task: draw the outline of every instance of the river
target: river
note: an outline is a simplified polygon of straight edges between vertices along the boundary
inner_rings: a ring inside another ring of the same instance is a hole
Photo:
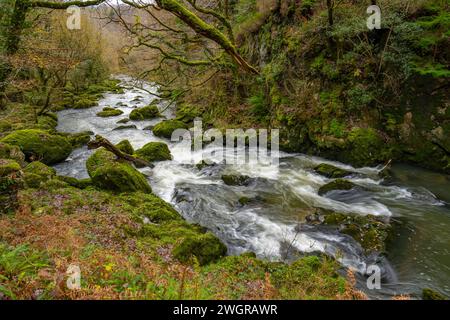
[[[274,260],[293,260],[298,254],[321,252],[336,257],[343,266],[351,267],[359,271],[358,286],[372,298],[386,298],[400,294],[410,294],[414,297],[420,297],[421,288],[429,287],[450,296],[450,176],[435,173],[419,168],[402,165],[393,165],[393,178],[387,182],[378,177],[379,168],[354,168],[345,164],[301,154],[279,153],[279,166],[268,166],[254,162],[243,165],[225,165],[221,163],[199,170],[193,165],[186,165],[186,157],[193,157],[183,150],[178,143],[155,137],[150,130],[143,129],[161,121],[161,118],[144,121],[129,121],[127,125],[134,124],[136,129],[112,130],[120,125],[117,121],[127,117],[133,108],[147,105],[157,97],[150,93],[158,90],[147,82],[142,85],[143,90],[126,76],[118,76],[125,88],[124,94],[106,93],[97,107],[79,110],[69,109],[58,112],[58,131],[66,132],[92,131],[105,137],[115,144],[127,138],[136,150],[151,141],[162,141],[168,144],[174,160],[156,163],[154,168],[140,169],[148,177],[154,193],[173,205],[187,220],[205,226],[220,238],[227,246],[230,254],[237,254],[248,251],[255,252],[260,258]],[[315,227],[298,228],[299,224],[314,207],[365,215],[370,214],[387,217],[400,223],[386,256],[365,255],[362,249],[353,239],[328,229]],[[318,188],[331,180],[315,173],[312,168],[321,163],[327,163],[356,172],[349,180],[365,188],[326,197],[318,195]],[[85,162],[93,151],[83,147],[73,151],[66,161],[55,166],[58,174],[82,178],[88,178]],[[364,285],[364,275],[367,265],[376,264],[384,271],[381,290],[368,290]],[[253,180],[249,186],[226,186],[221,179],[223,173],[237,173],[250,176]],[[124,112],[120,117],[100,118],[95,115],[106,106],[116,107]],[[170,118],[173,112],[167,101],[159,101],[159,107],[165,117]],[[194,154],[193,158],[211,157],[211,146]],[[242,206],[238,200],[244,196],[253,200]]]

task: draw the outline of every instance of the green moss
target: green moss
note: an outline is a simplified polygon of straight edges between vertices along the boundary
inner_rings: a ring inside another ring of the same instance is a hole
[[[96,115],[100,117],[112,117],[120,115],[124,113],[122,110],[109,107],[104,107],[102,111],[97,113]]]
[[[68,137],[71,144],[73,148],[78,148],[84,145],[85,145],[91,140],[91,136],[93,133],[89,131],[84,131],[86,132],[83,132],[72,134]]]
[[[13,132],[2,139],[1,142],[18,146],[28,159],[39,160],[46,164],[52,164],[60,162],[66,159],[70,154],[72,150],[72,146],[67,138],[59,135],[52,135],[45,131],[33,129],[26,130],[20,130]]]
[[[56,176],[56,170],[38,161],[34,161],[27,165],[24,169],[24,180],[27,186],[31,188],[39,188],[42,183],[46,182]]]
[[[177,120],[181,121],[187,124],[193,123],[194,119],[201,116],[201,112],[198,107],[188,104],[183,104],[179,106],[178,107],[176,113],[176,120]]]
[[[120,141],[119,143],[115,145],[119,150],[127,154],[132,155],[134,152],[134,150],[130,142],[128,142],[130,141],[125,139],[125,140]]]
[[[16,161],[22,166],[24,165],[25,161],[25,156],[18,146],[6,144],[7,143],[0,143],[0,158],[3,159],[12,159]]]
[[[315,167],[313,170],[319,174],[329,178],[342,178],[348,176],[352,174],[352,172],[338,168],[332,165],[323,163]]]
[[[429,288],[424,288],[422,291],[422,299],[425,300],[449,300],[445,296]]]
[[[182,262],[187,262],[194,257],[195,257],[200,265],[205,265],[210,263],[216,261],[223,256],[226,255],[227,249],[225,245],[216,237],[210,233],[194,237],[185,238],[181,244],[174,248],[173,253],[175,258]]]
[[[73,108],[76,109],[84,109],[93,107],[97,105],[97,101],[92,99],[86,98],[80,98],[79,100],[74,103]]]
[[[135,125],[122,125],[120,126],[119,126],[113,129],[114,131],[123,130],[133,129],[137,129],[137,126]]]
[[[127,118],[123,118],[125,119],[122,119],[118,121],[117,120],[117,124],[122,124],[127,123],[131,120]]]
[[[221,179],[223,180],[226,185],[233,186],[241,186],[248,185],[250,178],[249,176],[243,175],[222,175]]]
[[[152,130],[155,136],[162,137],[169,139],[171,138],[173,132],[178,129],[188,129],[188,126],[183,122],[176,120],[167,120],[159,123],[154,126]]]
[[[239,204],[243,205],[247,205],[251,200],[250,198],[243,196],[245,197],[240,197],[238,201],[239,203]]]
[[[94,185],[102,189],[120,192],[132,192],[141,191],[145,193],[150,193],[151,189],[144,175],[139,172],[130,164],[123,162],[116,161],[115,155],[103,149],[99,149],[86,161],[86,167]]]
[[[40,116],[38,117],[38,121],[37,123],[39,128],[46,130],[55,130],[55,129],[57,126],[57,120],[55,120],[52,116],[44,115],[45,116]]]
[[[368,252],[385,252],[387,243],[393,231],[392,226],[385,220],[372,215],[368,215],[364,216],[333,212],[327,210],[319,209],[316,213],[306,218],[308,222],[331,226],[335,226],[339,232],[350,236],[360,244]]]
[[[171,160],[172,156],[168,147],[166,143],[160,142],[150,142],[142,147],[142,148],[136,151],[136,156],[140,158],[144,159],[150,162],[159,161]]]
[[[132,120],[143,120],[152,119],[160,116],[159,110],[157,106],[155,105],[150,105],[142,108],[136,109],[135,109],[130,113],[129,118]]]
[[[357,186],[353,183],[347,180],[341,179],[337,179],[320,187],[318,191],[319,195],[323,195],[331,191],[338,190],[350,190],[356,187]]]
[[[3,177],[12,173],[20,171],[21,169],[20,165],[15,161],[10,159],[0,159],[0,177]]]
[[[57,176],[56,178],[61,181],[62,181],[71,186],[76,188],[83,189],[88,188],[86,187],[92,186],[92,182],[91,179],[77,179],[72,177],[66,176]]]

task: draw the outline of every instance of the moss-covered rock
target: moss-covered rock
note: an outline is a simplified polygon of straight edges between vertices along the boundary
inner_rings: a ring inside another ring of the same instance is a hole
[[[323,163],[319,165],[314,168],[314,171],[319,174],[329,178],[342,178],[348,176],[352,174],[352,172],[338,168],[332,165]]]
[[[56,176],[56,170],[48,166],[43,163],[38,161],[34,161],[27,165],[24,169],[24,180],[27,186],[31,188],[39,188],[42,183],[46,182]]]
[[[188,127],[185,123],[178,120],[168,120],[160,122],[153,127],[153,132],[155,136],[162,137],[169,139],[171,138],[173,132],[178,129],[188,129]]]
[[[357,187],[358,186],[348,180],[340,179],[336,179],[326,184],[319,188],[318,192],[321,196],[329,192],[336,190],[344,190],[342,191],[350,190]]]
[[[72,134],[69,136],[68,137],[71,144],[73,148],[77,148],[82,147],[82,146],[87,144],[91,139],[91,135],[93,135],[93,132],[89,131],[85,131],[83,132]]]
[[[21,169],[20,164],[15,161],[11,159],[0,159],[0,177],[3,177],[12,174],[12,173],[20,171]]]
[[[124,130],[133,129],[137,129],[136,125],[132,125],[133,124],[129,125],[122,125],[117,127],[112,130],[114,131]]]
[[[243,205],[248,205],[246,204],[250,203],[251,199],[247,197],[243,196],[244,197],[240,197],[238,200],[239,204],[245,206]]]
[[[57,126],[57,118],[56,120],[53,116],[47,115],[42,115],[44,116],[39,116],[38,119],[37,123],[39,128],[46,130],[55,130],[55,129]]]
[[[117,124],[122,124],[127,123],[131,120],[128,118],[124,118],[122,119],[118,121],[117,120]]]
[[[0,158],[3,159],[12,159],[19,163],[22,166],[26,165],[25,164],[25,156],[18,146],[6,144],[7,143],[0,143]]]
[[[124,113],[122,110],[109,107],[106,107],[102,109],[102,111],[97,113],[96,115],[100,117],[112,117],[120,115]]]
[[[92,186],[92,182],[91,179],[87,178],[88,179],[77,179],[73,177],[65,176],[59,176],[59,175],[55,178],[73,187],[80,189],[84,189],[90,186]]]
[[[187,238],[173,250],[173,254],[176,259],[184,263],[188,262],[195,257],[200,265],[205,265],[209,263],[213,262],[226,255],[227,249],[225,245],[216,237],[210,233],[206,234]]]
[[[160,114],[159,110],[157,106],[153,104],[142,108],[136,109],[135,109],[130,113],[129,118],[132,120],[146,120],[155,118],[160,116]]]
[[[339,232],[350,236],[360,244],[368,252],[385,252],[386,244],[392,233],[393,229],[390,223],[385,219],[370,215],[365,216],[333,212],[328,210],[318,209],[315,213],[306,217],[306,221],[312,224],[318,224],[336,227]]]
[[[12,132],[1,140],[1,142],[12,145],[18,146],[25,155],[28,160],[39,160],[46,164],[52,164],[60,162],[66,159],[70,154],[72,150],[72,146],[68,139],[60,135],[53,135],[43,130],[31,129],[21,130]]]
[[[449,300],[445,296],[429,288],[424,288],[422,291],[422,299],[425,300]]]
[[[74,109],[84,109],[93,107],[97,105],[97,101],[95,99],[85,98],[81,98],[76,101],[75,102],[73,106]]]
[[[99,188],[119,192],[132,192],[141,191],[145,193],[151,193],[151,188],[146,179],[145,176],[138,171],[131,165],[129,163],[117,161],[115,155],[102,148],[98,150],[87,160],[86,165],[88,173],[92,180],[92,183]]]
[[[224,182],[226,185],[233,186],[245,186],[249,184],[250,182],[250,177],[245,175],[235,175],[232,174],[228,175],[222,175],[221,178]]]
[[[134,150],[129,140],[122,140],[115,146],[121,151],[127,154],[132,155],[134,152]]]
[[[160,161],[171,160],[172,156],[168,147],[166,143],[160,142],[150,142],[142,147],[142,148],[136,151],[135,153],[137,157],[144,159],[149,162]]]

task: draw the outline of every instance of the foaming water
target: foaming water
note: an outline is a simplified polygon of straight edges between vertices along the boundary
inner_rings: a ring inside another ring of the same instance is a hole
[[[450,210],[446,202],[437,198],[434,193],[419,184],[408,186],[407,179],[399,180],[400,184],[386,184],[378,175],[381,167],[354,168],[348,165],[302,154],[289,154],[280,152],[274,164],[262,164],[251,159],[243,164],[225,164],[214,156],[220,149],[213,145],[208,145],[202,150],[191,153],[182,148],[183,143],[157,138],[146,128],[160,122],[163,118],[146,121],[129,121],[126,125],[136,125],[135,129],[113,130],[119,126],[116,121],[127,117],[135,107],[142,107],[157,99],[151,92],[156,92],[157,88],[147,83],[143,83],[143,90],[136,87],[131,78],[120,76],[123,85],[127,88],[123,94],[106,94],[97,107],[79,110],[65,110],[58,113],[58,130],[64,132],[92,131],[105,137],[115,144],[127,138],[134,148],[139,148],[151,141],[163,141],[167,143],[173,156],[173,160],[156,163],[153,169],[145,168],[140,170],[148,176],[154,192],[172,205],[189,221],[201,224],[211,230],[228,246],[230,255],[251,251],[264,259],[290,261],[305,253],[322,252],[335,257],[346,267],[351,267],[364,275],[369,264],[377,264],[382,268],[387,290],[374,294],[378,296],[418,292],[421,286],[432,286],[444,292],[450,276],[448,247],[450,220]],[[361,246],[350,237],[330,228],[304,225],[302,221],[315,207],[353,214],[377,216],[408,221],[407,226],[417,232],[414,238],[404,227],[399,232],[387,257],[366,256]],[[313,168],[320,163],[328,163],[340,168],[354,172],[348,179],[361,187],[350,191],[334,191],[322,197],[318,193],[319,188],[331,180],[315,173]],[[82,178],[89,177],[84,164],[93,151],[83,147],[75,150],[66,161],[55,166],[59,174]],[[220,176],[231,173],[250,176],[250,184],[246,186],[226,186]],[[116,107],[125,113],[119,116],[108,118],[96,117],[96,113],[106,106]],[[237,163],[243,163],[245,155],[256,151],[251,149],[236,154],[234,149],[226,149],[227,154],[236,156]],[[165,101],[158,101],[158,106],[166,119],[174,116]],[[202,159],[210,159],[214,164],[200,170],[194,165]],[[423,241],[433,242],[439,252],[434,253],[424,247]],[[419,281],[412,280],[418,269],[423,275]],[[243,197],[249,198],[248,204],[242,206],[238,200]],[[416,250],[427,250],[427,260],[419,258],[422,253]],[[433,231],[442,231],[441,239],[436,239]],[[399,247],[405,250],[398,253]],[[427,269],[420,265],[427,264]],[[433,230],[426,228],[431,225]]]

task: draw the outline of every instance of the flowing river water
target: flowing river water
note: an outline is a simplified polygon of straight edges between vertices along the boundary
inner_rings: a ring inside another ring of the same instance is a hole
[[[354,168],[348,165],[302,154],[279,153],[279,166],[261,164],[254,162],[243,165],[217,164],[200,170],[193,164],[185,164],[192,158],[210,157],[213,146],[207,147],[193,155],[186,153],[179,143],[155,137],[149,127],[163,120],[159,118],[146,121],[130,121],[136,128],[117,130],[117,121],[126,117],[135,107],[143,107],[158,98],[150,93],[158,90],[147,83],[137,87],[130,77],[118,76],[125,88],[124,94],[106,93],[97,107],[80,110],[70,109],[58,112],[58,130],[62,132],[92,131],[105,137],[115,144],[127,138],[136,150],[151,141],[162,141],[168,144],[174,160],[155,163],[154,169],[146,168],[140,170],[147,176],[155,194],[172,204],[187,220],[205,226],[215,234],[227,245],[229,254],[239,254],[250,250],[262,258],[274,260],[292,260],[299,254],[323,252],[338,259],[342,265],[358,269],[358,286],[373,298],[388,298],[397,294],[410,294],[414,297],[419,297],[422,288],[429,287],[450,296],[450,177],[414,167],[399,164],[393,167],[393,178],[387,182],[378,177],[379,168]],[[389,245],[386,256],[367,255],[353,239],[327,228],[300,225],[304,218],[315,207],[363,215],[371,214],[385,217],[398,222],[394,238]],[[321,163],[328,163],[357,173],[348,179],[365,188],[348,192],[332,192],[325,197],[318,194],[318,188],[331,180],[315,173],[312,168]],[[85,162],[93,151],[83,147],[75,150],[66,161],[55,166],[58,174],[82,178],[88,178]],[[381,290],[367,290],[364,276],[368,265],[377,264],[382,270],[383,277]],[[220,176],[227,173],[235,173],[251,176],[251,183],[247,186],[226,186]],[[117,117],[101,118],[95,115],[106,106],[116,107],[125,113]],[[158,106],[165,117],[170,118],[174,113],[166,101],[160,101]],[[246,205],[239,204],[239,199],[244,196],[252,200]]]

